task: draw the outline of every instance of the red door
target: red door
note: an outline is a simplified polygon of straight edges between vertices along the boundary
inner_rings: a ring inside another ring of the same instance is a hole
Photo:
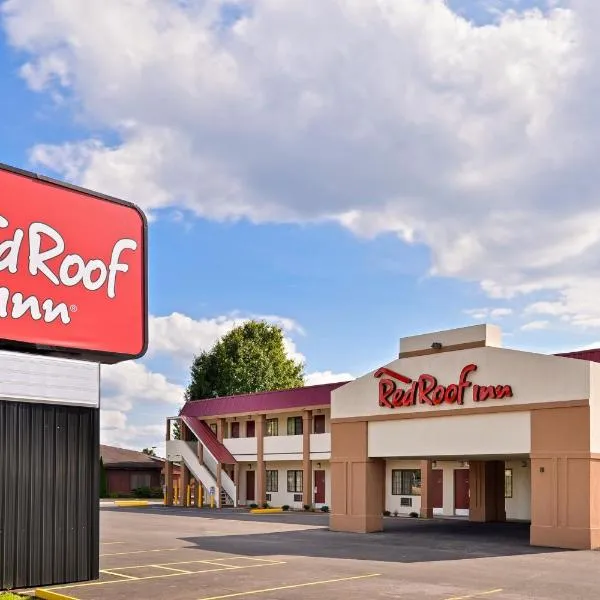
[[[443,508],[443,469],[434,469],[432,472],[432,496],[433,508]]]
[[[240,436],[240,423],[238,422],[232,422],[231,425],[231,438],[239,438]]]
[[[315,489],[315,504],[319,503],[321,504],[325,503],[325,470],[318,470],[314,471]]]
[[[325,433],[325,415],[315,415],[314,418],[314,433],[316,434],[320,434]]]
[[[246,471],[246,501],[255,501],[255,471]]]
[[[454,491],[455,509],[469,509],[469,469],[456,469],[454,472]]]
[[[247,421],[246,428],[246,436],[249,438],[255,437],[255,421]]]

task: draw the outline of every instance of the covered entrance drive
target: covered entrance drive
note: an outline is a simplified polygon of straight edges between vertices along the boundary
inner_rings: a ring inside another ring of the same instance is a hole
[[[579,549],[600,548],[600,420],[590,418],[600,410],[600,365],[582,360],[502,349],[499,328],[485,325],[401,339],[399,358],[332,391],[331,472],[332,499],[330,528],[337,531],[369,532],[383,530],[384,513],[411,515],[429,519],[435,516],[462,517],[471,522],[496,523],[510,520],[529,521],[531,545]]]

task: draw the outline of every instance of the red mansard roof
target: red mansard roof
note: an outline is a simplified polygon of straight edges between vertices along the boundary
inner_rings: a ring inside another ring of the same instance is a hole
[[[281,390],[215,398],[211,399],[190,401],[185,404],[181,412],[181,416],[204,418],[246,413],[250,414],[265,411],[308,408],[316,406],[330,405],[331,401],[330,393],[334,390],[349,382],[337,382],[333,383]]]
[[[585,349],[587,350],[582,350],[563,353],[556,354],[556,356],[572,358],[594,362],[600,362],[600,349]]]

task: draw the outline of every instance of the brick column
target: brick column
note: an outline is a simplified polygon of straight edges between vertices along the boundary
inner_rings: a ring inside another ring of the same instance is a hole
[[[258,415],[256,422],[257,450],[257,465],[256,484],[257,488],[256,501],[259,506],[266,501],[266,467],[264,457],[264,441],[266,426],[266,415]]]
[[[432,460],[423,460],[420,467],[421,471],[421,499],[420,518],[433,518],[433,485]]]
[[[307,410],[302,413],[303,423],[303,505],[313,505],[314,496],[312,482],[312,464],[310,458],[310,435],[312,431],[312,411]]]
[[[166,505],[171,506],[173,505],[173,463],[166,459],[165,464],[165,474],[166,496]],[[167,445],[170,440],[171,434],[171,420],[167,418],[166,431],[166,436],[165,438]]]
[[[222,443],[225,436],[226,421],[227,420],[223,418],[219,418],[217,421],[217,437],[218,441]]]
[[[362,533],[383,531],[383,515],[385,496],[385,460],[368,458],[368,446],[367,442],[368,422],[332,422],[331,477],[332,511],[330,518],[330,529],[334,531],[344,531]]]
[[[506,521],[504,491],[504,461],[470,461],[469,480],[470,497],[469,502],[469,520],[479,522]]]

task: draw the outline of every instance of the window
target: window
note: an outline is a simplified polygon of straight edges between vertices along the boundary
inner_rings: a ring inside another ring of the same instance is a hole
[[[513,476],[512,469],[505,469],[505,487],[504,498],[513,498]]]
[[[131,486],[132,490],[135,489],[145,487],[151,487],[151,473],[133,473],[131,476]]]
[[[238,422],[232,422],[231,425],[231,438],[239,438],[240,436],[240,423]]]
[[[287,491],[293,493],[303,492],[303,470],[293,470],[287,472]]]
[[[421,496],[421,470],[400,470],[394,469],[392,472],[392,495],[402,495]]]
[[[278,470],[266,470],[266,492],[278,492]]]
[[[251,420],[253,421],[247,421],[246,426],[246,437],[247,437],[251,438],[256,436],[255,429],[255,421]]]
[[[273,418],[271,419],[267,419],[266,422],[266,435],[269,436],[278,436],[278,420],[277,418]]]
[[[302,417],[289,417],[287,421],[287,435],[302,435],[303,431],[303,422]]]
[[[315,415],[314,418],[314,433],[317,434],[321,434],[325,433],[325,415]]]

